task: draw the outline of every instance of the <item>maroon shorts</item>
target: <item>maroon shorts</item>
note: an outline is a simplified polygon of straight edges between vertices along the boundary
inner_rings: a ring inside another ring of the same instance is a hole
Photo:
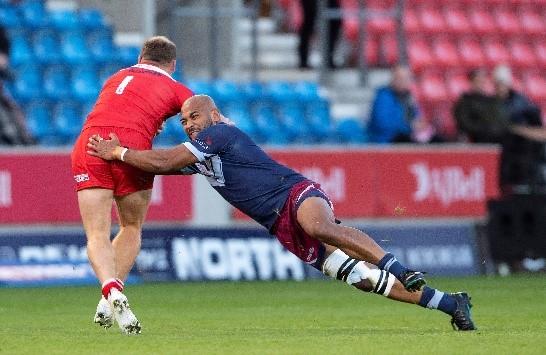
[[[319,197],[325,199],[333,209],[333,205],[318,183],[307,180],[294,185],[282,210],[271,231],[285,248],[305,262],[320,270],[323,261],[325,249],[322,243],[318,240],[308,235],[299,224],[297,220],[297,211],[301,203],[308,197]]]
[[[89,188],[101,188],[113,190],[115,196],[122,196],[142,190],[152,189],[153,183],[154,175],[143,171],[124,163],[120,161],[106,161],[100,158],[87,154],[87,145],[89,137],[94,134],[98,134],[104,138],[108,138],[109,133],[113,132],[117,135],[123,146],[134,149],[151,149],[151,140],[147,138],[141,133],[131,129],[116,127],[88,127],[82,131],[75,144],[71,155],[72,171],[76,184],[76,191]]]

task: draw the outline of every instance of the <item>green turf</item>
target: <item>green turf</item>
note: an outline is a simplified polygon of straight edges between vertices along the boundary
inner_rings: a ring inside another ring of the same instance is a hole
[[[28,289],[0,289],[0,354],[266,354],[527,354],[546,354],[546,277],[433,279],[430,283],[447,290],[467,289],[473,297],[474,316],[479,332],[453,332],[447,315],[411,305],[399,304],[379,296],[361,293],[339,282],[329,281],[301,282],[201,283],[151,284],[129,287],[127,291],[133,309],[143,323],[143,334],[131,337],[122,335],[116,327],[106,331],[95,326],[91,321],[98,298],[98,289],[87,287]]]

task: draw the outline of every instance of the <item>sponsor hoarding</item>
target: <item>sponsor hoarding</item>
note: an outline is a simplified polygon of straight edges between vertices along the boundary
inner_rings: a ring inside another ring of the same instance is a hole
[[[131,273],[131,280],[155,281],[274,280],[301,280],[323,276],[320,272],[305,264],[283,248],[277,240],[263,229],[204,229],[182,228],[171,229],[147,228],[143,234],[142,250]],[[49,231],[0,231],[0,286],[68,284],[97,284],[91,269],[88,264],[83,230],[54,228]],[[427,271],[432,275],[472,275],[478,273],[480,258],[477,254],[474,229],[470,223],[450,226],[397,224],[396,226],[360,226],[387,250],[391,251],[411,268]]]
[[[77,205],[77,198],[75,190],[75,178],[71,174],[69,153],[44,152],[12,153],[0,152],[0,224],[31,223],[80,223],[80,217]],[[174,176],[156,176],[151,204],[147,216],[147,221],[166,221],[175,222],[191,220],[192,215],[191,205],[192,185],[191,178]]]

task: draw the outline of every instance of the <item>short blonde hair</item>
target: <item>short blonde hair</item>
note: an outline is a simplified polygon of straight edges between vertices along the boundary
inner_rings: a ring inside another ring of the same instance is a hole
[[[148,39],[143,45],[140,55],[142,59],[153,61],[163,65],[169,64],[171,62],[176,59],[176,45],[170,40],[164,36],[156,36]]]

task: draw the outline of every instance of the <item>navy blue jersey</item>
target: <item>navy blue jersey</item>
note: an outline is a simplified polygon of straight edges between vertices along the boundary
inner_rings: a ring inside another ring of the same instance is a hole
[[[199,162],[190,167],[193,172],[205,175],[214,189],[218,191],[223,198],[269,230],[273,226],[289,195],[291,188],[297,183],[307,179],[289,168],[274,161],[244,133],[236,127],[222,123],[218,123],[200,132],[194,141],[184,143],[187,148],[198,158]]]

